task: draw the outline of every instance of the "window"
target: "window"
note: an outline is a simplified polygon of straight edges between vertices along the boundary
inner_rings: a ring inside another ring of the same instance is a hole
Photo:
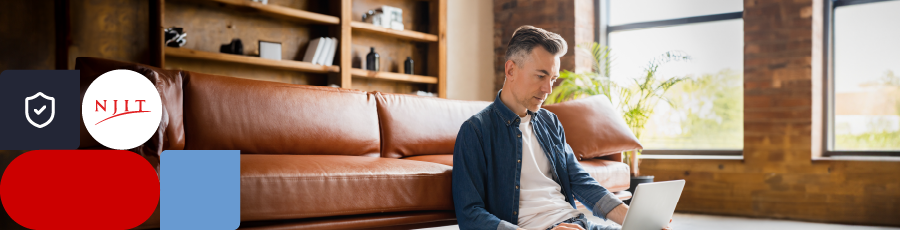
[[[674,107],[663,101],[656,106],[640,137],[646,154],[691,154],[740,155],[743,147],[743,0],[600,0],[598,4],[601,14],[598,40],[610,47],[612,58],[610,73],[612,80],[625,84],[642,75],[648,62],[668,51],[676,51],[690,56],[692,60],[687,62],[670,62],[659,67],[657,74],[664,79],[675,77],[687,77],[691,80],[672,87],[666,95],[673,103]]]
[[[894,0],[837,0],[831,4],[831,63],[828,84],[828,117],[826,125],[828,131],[825,155],[863,155],[900,156],[900,30],[895,24],[900,21],[900,1]]]

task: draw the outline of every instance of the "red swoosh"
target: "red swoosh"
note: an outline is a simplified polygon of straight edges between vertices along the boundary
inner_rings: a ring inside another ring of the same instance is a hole
[[[138,113],[149,112],[151,111],[129,111],[131,112],[127,112],[114,115],[103,120],[102,120],[94,125],[96,125],[102,122],[118,116],[129,114]]]

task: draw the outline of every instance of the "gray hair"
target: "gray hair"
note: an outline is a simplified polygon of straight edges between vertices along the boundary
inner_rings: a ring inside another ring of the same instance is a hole
[[[539,45],[544,48],[548,52],[557,56],[564,56],[567,52],[567,43],[560,35],[543,29],[534,27],[529,25],[525,25],[518,28],[514,33],[508,44],[506,54],[506,60],[513,60],[514,63],[521,64],[524,58],[531,54],[533,48]]]

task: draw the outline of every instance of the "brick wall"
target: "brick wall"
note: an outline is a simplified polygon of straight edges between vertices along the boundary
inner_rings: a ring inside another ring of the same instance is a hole
[[[530,25],[560,34],[568,44],[568,53],[561,58],[561,70],[579,71],[584,70],[590,70],[591,63],[590,54],[575,51],[576,45],[594,41],[594,0],[537,0],[533,1],[507,0],[494,0],[494,46],[495,60],[494,64],[495,74],[495,92],[502,88],[504,80],[504,68],[506,47],[514,31],[519,27],[525,25]]]
[[[821,137],[821,127],[814,129],[818,121],[812,114],[822,106],[813,106],[815,87],[820,87],[821,71],[814,71],[814,54],[821,54],[821,50],[814,50],[814,40],[822,37],[814,35],[814,14],[820,12],[821,2],[814,4],[813,0],[745,0],[744,17],[744,160],[685,160],[645,159],[640,166],[644,175],[655,175],[657,181],[683,179],[688,180],[677,209],[681,212],[688,212],[859,224],[900,226],[900,162],[814,160],[814,136]]]

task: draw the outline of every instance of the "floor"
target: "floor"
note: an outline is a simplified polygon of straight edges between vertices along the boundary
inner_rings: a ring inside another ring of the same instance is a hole
[[[692,214],[675,213],[673,219],[671,226],[675,229],[704,230],[719,230],[723,229],[736,230],[757,230],[761,229],[768,230],[836,230],[900,230],[900,228],[892,227],[857,226],[853,225],[849,225],[807,222],[786,220],[760,219],[738,217]],[[455,230],[460,228],[457,225],[440,227],[423,229],[421,230]],[[588,218],[595,222],[604,222],[598,218],[592,216]],[[588,210],[580,210],[585,213]]]
[[[720,216],[693,214],[686,214],[676,213],[673,218],[672,227],[676,229],[690,229],[705,230],[720,229],[743,230],[756,230],[760,229],[773,230],[789,229],[790,230],[810,230],[814,229],[819,230],[886,230],[890,229],[895,230],[900,230],[900,228],[850,225],[823,223],[806,222],[787,220],[760,219],[740,217]]]

